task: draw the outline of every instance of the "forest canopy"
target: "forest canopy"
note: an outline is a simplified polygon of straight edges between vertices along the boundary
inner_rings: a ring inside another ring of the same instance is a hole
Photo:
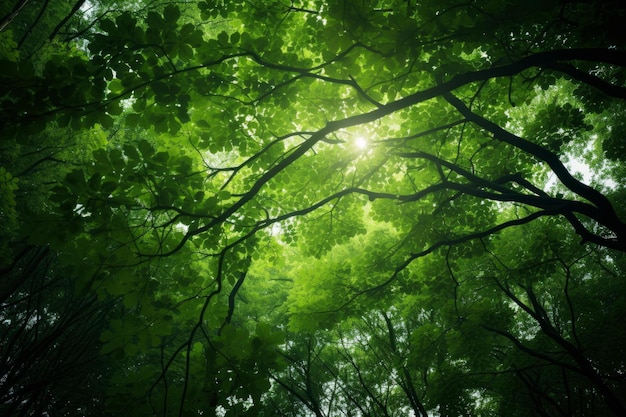
[[[626,416],[626,257],[626,31],[626,5],[616,0],[325,0],[179,0],[77,0],[73,2],[10,0],[0,6],[0,416],[284,416],[289,417],[442,416]]]

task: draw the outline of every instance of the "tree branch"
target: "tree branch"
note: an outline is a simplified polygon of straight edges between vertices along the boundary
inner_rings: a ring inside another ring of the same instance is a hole
[[[597,213],[585,213],[604,226],[611,230],[616,236],[615,242],[611,245],[609,239],[605,245],[626,252],[626,225],[618,217],[610,201],[600,192],[574,178],[560,160],[557,155],[545,148],[511,133],[496,124],[473,112],[460,100],[450,93],[444,93],[443,97],[451,104],[467,119],[493,134],[496,139],[509,144],[547,163],[563,184],[571,191],[589,201],[597,207]]]

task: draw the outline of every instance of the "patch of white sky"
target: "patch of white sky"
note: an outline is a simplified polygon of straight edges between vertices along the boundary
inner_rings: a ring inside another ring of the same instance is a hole
[[[94,4],[89,0],[85,0],[85,1],[80,8],[80,10],[85,18],[90,20],[94,17],[95,13],[95,11]]]
[[[597,135],[591,135],[581,155],[578,155],[573,152],[566,152],[566,158],[562,162],[571,174],[576,178],[588,185],[599,184],[603,187],[609,189],[614,189],[618,186],[615,180],[607,176],[601,175],[610,168],[608,161],[604,160],[599,169],[595,170],[587,163],[586,155],[591,155],[595,152],[596,144],[599,139]],[[551,190],[558,187],[558,179],[555,173],[551,173],[546,184],[546,188]]]
[[[560,160],[571,174],[580,181],[591,186],[598,185],[605,189],[616,189],[617,183],[606,174],[610,171],[610,162],[598,155],[598,143],[600,139],[597,134],[586,135],[586,142],[583,148],[578,143],[578,149],[571,148],[565,151]],[[529,112],[527,107],[508,109],[506,113],[509,120],[505,128],[513,133],[524,137],[524,130],[523,121],[529,121]],[[569,86],[555,86],[546,91],[539,90],[537,98],[533,100],[531,106],[544,104],[550,100],[557,100],[562,105],[572,98],[570,94],[561,95],[560,90],[569,88]],[[561,187],[559,179],[554,172],[550,172],[544,185],[545,191],[559,191]],[[531,140],[533,138],[525,138]]]
[[[91,22],[93,18],[95,18],[97,13],[102,13],[104,10],[98,5],[99,1],[85,0],[79,10],[82,12],[84,17]],[[140,2],[128,2],[128,4],[124,6],[126,10],[137,10],[145,6]],[[110,10],[110,7],[103,6],[106,10]]]

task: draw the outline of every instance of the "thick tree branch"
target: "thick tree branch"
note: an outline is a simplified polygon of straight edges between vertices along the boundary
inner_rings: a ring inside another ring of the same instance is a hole
[[[9,24],[16,18],[29,1],[30,0],[20,0],[14,7],[11,12],[4,16],[0,21],[0,32],[4,31]]]
[[[560,73],[569,75],[569,76],[590,86],[612,97],[626,100],[626,87],[614,85],[598,77],[583,71],[568,63],[554,62],[542,66],[542,68],[552,69]]]
[[[225,319],[220,329],[220,332],[226,325],[230,324],[232,317],[234,313],[235,305],[235,298],[238,292],[243,284],[247,274],[247,271],[240,273],[240,276],[233,287],[229,295],[228,300],[228,311]]]
[[[606,246],[626,252],[626,225],[618,217],[610,201],[600,192],[574,178],[560,160],[557,155],[545,148],[511,133],[496,124],[473,112],[460,100],[450,93],[446,93],[442,96],[451,104],[467,119],[493,134],[496,139],[514,146],[548,164],[559,179],[570,191],[589,201],[597,207],[598,211],[592,215],[590,212],[584,213],[612,231],[616,236],[612,245],[608,239]]]
[[[54,38],[61,29],[74,15],[82,6],[85,2],[85,0],[77,0],[72,9],[55,27],[51,33],[48,38],[49,40],[53,40]]]

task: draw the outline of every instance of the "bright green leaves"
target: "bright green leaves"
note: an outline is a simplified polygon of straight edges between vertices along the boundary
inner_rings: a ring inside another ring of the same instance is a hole
[[[332,326],[347,315],[358,315],[362,311],[375,308],[378,302],[383,302],[385,296],[377,291],[372,291],[387,281],[393,287],[392,278],[395,262],[400,262],[401,258],[389,254],[389,250],[394,244],[397,235],[395,230],[387,224],[380,224],[368,221],[366,233],[353,237],[341,244],[335,244],[329,252],[318,251],[312,256],[308,253],[313,249],[318,249],[314,242],[306,242],[302,250],[295,258],[303,261],[294,262],[292,271],[288,272],[294,283],[289,295],[288,307],[290,314],[289,325],[293,331],[310,330]],[[371,297],[367,297],[371,290]]]
[[[559,11],[552,2],[534,2],[530,18],[511,2],[487,1],[479,5],[455,1],[405,2],[247,2],[210,0],[189,5],[181,3],[106,12],[90,33],[89,56],[81,48],[44,55],[36,65],[5,51],[1,116],[21,143],[43,141],[39,147],[9,150],[16,155],[43,155],[17,168],[0,168],[1,215],[6,224],[16,217],[20,193],[28,191],[29,180],[15,184],[13,174],[57,165],[64,178],[41,207],[49,212],[25,226],[23,240],[61,251],[57,262],[75,272],[77,287],[112,304],[108,329],[101,334],[102,354],[117,359],[110,392],[114,413],[139,403],[137,415],[210,413],[219,405],[233,416],[256,413],[262,404],[288,404],[267,416],[289,414],[297,392],[315,414],[315,400],[332,391],[343,409],[363,407],[361,414],[436,414],[482,414],[475,395],[499,401],[503,394],[495,384],[511,385],[516,360],[523,357],[507,333],[541,353],[542,328],[523,306],[536,301],[532,311],[547,309],[568,342],[574,340],[574,321],[584,321],[581,331],[599,326],[595,310],[618,316],[619,309],[595,282],[617,263],[598,251],[603,268],[585,263],[597,253],[559,249],[573,241],[561,224],[539,223],[546,231],[486,236],[502,225],[536,212],[545,172],[533,153],[508,144],[466,119],[440,95],[450,90],[475,113],[555,153],[586,149],[589,124],[603,125],[606,156],[619,159],[624,156],[619,106],[592,105],[600,96],[586,96],[585,111],[598,111],[592,118],[582,112],[574,86],[580,80],[559,78],[558,72],[530,68],[517,75],[509,64],[533,51],[578,47],[574,35],[551,36]],[[54,129],[80,138],[67,149],[95,149],[86,163],[56,153],[63,145],[46,138]],[[615,71],[589,65],[585,70],[622,84]],[[587,226],[589,218],[570,213],[576,227]],[[580,272],[590,268],[589,275],[562,275],[567,268]],[[622,362],[594,360],[610,370]],[[563,277],[571,279],[571,296],[564,291]],[[235,289],[247,270],[245,289]],[[287,343],[278,329],[291,329]],[[603,294],[585,301],[584,293]],[[368,146],[355,150],[359,138]],[[599,352],[589,332],[586,340]],[[573,314],[567,302],[577,302]]]
[[[231,195],[232,194],[228,191],[226,190],[222,190],[218,192],[216,196],[218,200],[226,200],[230,199]]]
[[[357,197],[349,196],[337,202],[330,203],[325,210],[321,210],[316,221],[311,223],[304,221],[300,226],[301,233],[307,243],[308,250],[307,255],[312,255],[319,256],[331,250],[334,246],[345,242],[355,236],[366,232],[363,222],[359,215],[362,211],[363,200]]]
[[[178,55],[183,62],[188,62],[192,59],[195,49],[200,48],[204,45],[203,32],[194,25],[188,22],[187,24],[183,25],[178,36]]]
[[[227,4],[223,4],[216,0],[210,0],[206,1],[200,1],[196,4],[201,13],[201,19],[206,20],[213,19],[219,17],[225,18],[228,17],[229,8],[233,7],[229,4],[237,2],[228,2]]]

